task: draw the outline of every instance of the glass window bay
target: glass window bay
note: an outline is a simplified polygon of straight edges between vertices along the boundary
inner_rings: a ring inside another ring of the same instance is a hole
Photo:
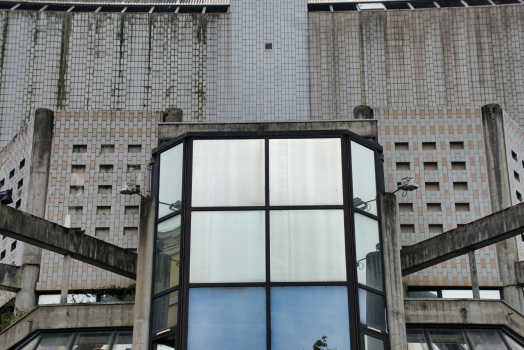
[[[379,155],[382,151],[380,146],[345,130],[337,131],[266,133],[250,132],[231,134],[213,132],[183,135],[164,144],[154,151],[153,194],[158,198],[154,271],[151,306],[151,349],[197,350],[208,348],[235,350],[247,349],[276,350],[323,348],[343,350],[388,350],[388,341],[378,188],[383,188],[382,166]]]

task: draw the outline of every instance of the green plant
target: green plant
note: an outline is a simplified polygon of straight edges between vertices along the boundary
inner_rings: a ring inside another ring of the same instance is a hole
[[[0,316],[0,333],[16,321],[24,316],[31,309],[18,309],[14,304],[14,300],[7,302],[5,306],[11,307],[15,308],[13,312],[8,312],[1,315]]]
[[[314,343],[313,347],[313,350],[320,350],[327,349],[327,335],[326,337],[325,335],[321,337],[322,338],[318,340]]]
[[[95,297],[97,302],[101,302],[103,298],[112,297],[116,301],[135,301],[135,296],[136,284],[134,283],[126,287],[121,287],[114,285],[110,285],[106,287],[88,290],[85,290],[84,293],[87,297]],[[77,303],[81,301],[76,300],[74,295],[71,296],[73,302]]]

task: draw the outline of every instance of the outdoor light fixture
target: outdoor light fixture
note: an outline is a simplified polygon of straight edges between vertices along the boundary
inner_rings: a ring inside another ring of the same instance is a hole
[[[13,203],[12,196],[12,189],[7,189],[9,190],[1,191],[0,194],[0,203],[1,203],[5,205],[11,204]]]
[[[140,196],[140,197],[144,197],[141,192],[139,188],[138,189],[134,183],[130,183],[124,182],[124,183],[120,191],[121,194],[128,195],[136,194]],[[180,200],[178,200],[174,203],[169,203],[159,202],[159,204],[161,204],[168,205],[170,210],[174,211],[175,212],[179,210],[181,210],[182,204]]]
[[[416,190],[420,188],[420,183],[417,183],[414,178],[410,177],[406,177],[404,178],[403,178],[401,183],[398,187],[398,189],[391,193],[394,193],[400,190],[404,190],[403,195],[404,197],[407,193],[407,191],[411,191]]]

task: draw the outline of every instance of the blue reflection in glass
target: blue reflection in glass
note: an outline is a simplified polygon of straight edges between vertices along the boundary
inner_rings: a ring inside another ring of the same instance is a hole
[[[326,342],[328,349],[346,350],[350,348],[347,287],[338,286],[311,286],[307,287],[271,287],[271,350],[311,349],[317,341]]]
[[[266,350],[266,297],[265,288],[259,287],[225,288],[215,287],[217,288],[191,288],[189,294],[188,337],[188,350],[216,349],[233,350],[257,349]]]

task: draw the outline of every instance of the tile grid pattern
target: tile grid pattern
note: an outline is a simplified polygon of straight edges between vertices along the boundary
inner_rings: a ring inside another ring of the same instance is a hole
[[[184,109],[184,120],[215,122],[306,120],[349,118],[355,105],[386,106],[479,106],[497,101],[520,125],[524,125],[524,70],[522,63],[524,48],[524,5],[517,5],[376,12],[308,13],[305,1],[294,0],[265,2],[247,0],[232,3],[229,14],[150,14],[64,13],[17,11],[0,11],[0,115],[5,116],[0,123],[0,146],[5,146],[39,107],[57,110],[162,110],[171,105]],[[272,44],[272,49],[265,49],[266,42]]]
[[[83,230],[87,234],[128,249],[136,249],[137,245],[139,196],[123,196],[118,191],[124,182],[135,182],[144,192],[147,181],[147,167],[152,149],[156,144],[156,125],[162,113],[149,111],[58,111],[56,115],[55,133],[51,165],[47,219],[60,224]],[[97,288],[112,285],[124,286],[132,282],[129,279],[100,269],[73,259],[71,271],[71,289]],[[49,251],[44,251],[37,290],[60,290],[61,283],[63,256]]]
[[[398,181],[407,176],[413,177],[421,184],[421,188],[404,196],[399,191],[397,196],[399,204],[408,204],[408,210],[400,212],[401,238],[402,245],[410,245],[429,238],[441,232],[446,231],[484,216],[490,214],[490,202],[484,151],[480,110],[473,107],[441,108],[427,108],[376,108],[376,118],[380,120],[379,128],[380,142],[385,148],[385,179],[386,191],[396,190]],[[470,284],[468,256],[462,256],[405,277],[405,281],[410,285],[466,286]],[[494,245],[477,250],[477,266],[481,286],[500,286]],[[452,170],[453,162],[465,163],[466,170]],[[440,189],[431,191],[426,186],[426,182],[438,182]],[[469,210],[464,211],[457,210],[455,203],[464,204],[469,202]],[[450,142],[463,142],[464,149],[451,149]],[[453,182],[467,182],[467,190],[458,189]],[[424,170],[431,165],[424,163],[436,163],[439,170]],[[401,170],[399,163],[409,163],[409,170]],[[398,150],[402,146],[395,143],[407,143],[408,150]],[[440,209],[428,208],[427,204],[440,204]],[[427,142],[434,142],[434,145],[423,145]]]

